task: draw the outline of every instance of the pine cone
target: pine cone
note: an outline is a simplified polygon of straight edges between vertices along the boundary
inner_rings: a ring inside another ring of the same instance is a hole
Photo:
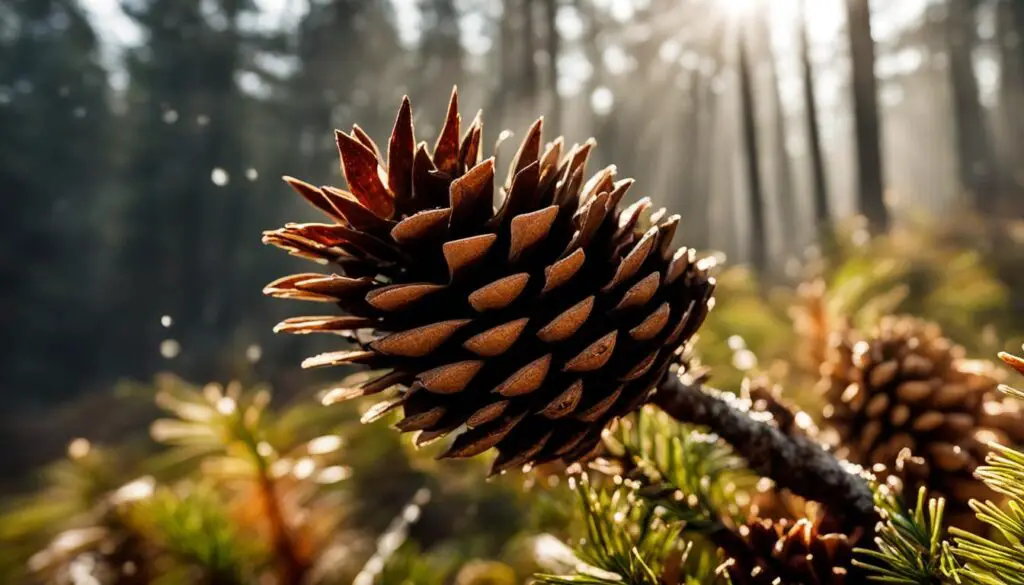
[[[274,281],[264,291],[276,297],[336,303],[346,315],[291,318],[278,325],[277,331],[293,333],[326,332],[350,335],[362,349],[326,353],[304,361],[304,367],[360,363],[385,373],[355,388],[338,389],[327,396],[332,401],[390,391],[395,394],[371,408],[364,419],[373,420],[398,407],[405,415],[396,425],[402,432],[418,431],[418,445],[463,429],[442,457],[471,457],[496,446],[495,472],[530,463],[578,460],[596,447],[606,424],[642,405],[672,363],[674,351],[696,331],[708,313],[714,282],[692,250],[670,248],[679,217],[656,212],[645,232],[636,227],[650,203],[646,198],[621,211],[619,205],[633,181],[615,181],[615,167],[603,169],[584,184],[584,168],[594,142],[572,147],[564,156],[562,137],[541,148],[542,119],[532,125],[513,160],[496,209],[494,199],[495,159],[480,161],[481,123],[478,115],[461,140],[457,96],[454,92],[444,125],[431,155],[425,143],[415,144],[410,103],[405,99],[391,135],[385,164],[372,140],[356,126],[351,135],[337,131],[337,142],[349,192],[286,179],[298,193],[333,219],[335,224],[293,224],[265,233],[264,241],[336,269],[340,274],[297,274]],[[356,329],[372,331],[370,339],[349,333]]]
[[[752,411],[769,414],[773,424],[785,434],[793,436],[815,436],[818,432],[810,416],[786,399],[783,395],[782,388],[763,375],[744,379],[741,388],[740,397],[750,401]]]
[[[822,384],[828,403],[824,410],[825,419],[837,436],[840,455],[865,466],[884,465],[904,481],[906,493],[915,494],[919,486],[926,486],[933,494],[946,496],[952,522],[972,517],[966,503],[969,499],[989,495],[982,483],[973,478],[973,470],[984,461],[988,440],[1006,441],[1006,434],[987,423],[993,416],[985,411],[1000,402],[996,395],[996,380],[982,368],[972,368],[962,358],[963,350],[946,339],[937,325],[906,317],[884,319],[876,334],[866,341],[855,341],[851,335],[837,336],[829,361],[823,368]]]
[[[740,528],[738,541],[726,551],[732,558],[722,567],[728,574],[733,585],[842,585],[855,582],[851,577],[854,540],[841,533],[825,533],[820,530],[820,525],[805,518],[797,521],[781,520],[758,520]]]
[[[828,340],[835,326],[829,312],[827,290],[827,285],[823,279],[817,279],[801,283],[797,288],[795,301],[789,311],[797,337],[798,347],[796,363],[804,371],[816,377],[822,364],[827,360]]]

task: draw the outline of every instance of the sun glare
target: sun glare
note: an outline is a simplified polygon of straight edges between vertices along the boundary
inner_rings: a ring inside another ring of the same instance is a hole
[[[759,2],[759,0],[721,0],[723,4],[723,7],[730,16],[736,18],[744,17],[756,9]]]

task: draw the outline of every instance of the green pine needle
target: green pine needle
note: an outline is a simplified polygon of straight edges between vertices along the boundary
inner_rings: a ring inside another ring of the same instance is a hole
[[[673,519],[682,523],[685,531],[705,532],[720,528],[723,514],[739,525],[744,519],[746,513],[737,502],[741,494],[752,492],[757,478],[748,471],[743,460],[715,435],[699,432],[670,418],[662,412],[651,409],[645,409],[634,417],[621,421],[616,433],[605,441],[610,450],[633,461],[645,476],[645,485],[638,494],[664,508]]]
[[[854,560],[855,565],[865,570],[872,581],[905,585],[929,585],[946,583],[946,576],[952,568],[952,560],[944,543],[943,515],[945,503],[943,499],[928,498],[925,488],[919,491],[916,505],[913,510],[907,510],[899,497],[893,494],[886,485],[876,487],[876,505],[883,519],[875,540],[876,550],[856,548],[859,558]]]
[[[980,520],[991,526],[1000,537],[1000,542],[956,528],[951,529],[954,545],[952,552],[959,563],[955,573],[960,583],[982,585],[1024,585],[1024,453],[996,444],[991,444],[992,451],[985,460],[987,464],[976,471],[976,476],[983,480],[991,489],[1008,497],[1003,506],[991,501],[972,501],[971,506]]]
[[[660,585],[659,575],[664,560],[673,546],[677,546],[679,530],[662,520],[656,511],[630,489],[620,486],[610,490],[594,488],[585,474],[572,480],[578,496],[587,534],[580,540],[576,553],[580,561],[574,575],[537,575],[540,582],[555,585],[585,584],[598,585]]]

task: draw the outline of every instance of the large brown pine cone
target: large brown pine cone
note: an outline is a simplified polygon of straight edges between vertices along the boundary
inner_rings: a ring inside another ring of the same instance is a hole
[[[584,170],[593,141],[565,150],[561,137],[542,147],[540,119],[527,133],[495,198],[495,159],[480,161],[482,126],[478,116],[461,139],[457,95],[453,94],[447,117],[433,151],[415,142],[410,102],[403,102],[384,159],[370,138],[356,126],[351,134],[336,132],[348,192],[287,179],[292,188],[335,221],[331,224],[292,224],[265,234],[265,241],[338,271],[291,275],[269,284],[264,291],[272,296],[338,304],[345,316],[294,317],[281,323],[277,330],[290,333],[371,331],[371,337],[353,336],[362,348],[322,354],[306,361],[304,367],[359,363],[386,372],[356,388],[340,389],[328,396],[331,401],[389,391],[389,397],[371,409],[366,418],[375,419],[398,407],[404,411],[398,429],[417,432],[420,444],[464,428],[443,456],[469,457],[497,447],[496,471],[530,463],[577,460],[596,447],[606,423],[639,407],[669,367],[675,350],[697,330],[708,312],[714,283],[691,249],[672,250],[671,242],[680,217],[654,213],[646,230],[636,227],[650,204],[646,198],[622,210],[619,205],[633,181],[615,181],[615,167],[607,167],[584,183]]]
[[[823,367],[822,387],[828,402],[823,413],[839,454],[867,467],[883,465],[903,479],[906,493],[914,494],[921,485],[949,500],[948,509],[953,522],[971,517],[967,504],[969,498],[989,495],[982,483],[972,476],[976,466],[984,461],[988,441],[1009,439],[1003,429],[1011,429],[1013,409],[996,395],[997,382],[988,369],[962,359],[963,350],[946,339],[937,325],[906,317],[885,318],[872,338],[860,341],[852,334],[836,336],[829,360]]]
[[[739,528],[739,539],[725,551],[732,558],[722,567],[734,585],[842,585],[855,582],[851,577],[854,541],[842,533],[826,533],[820,530],[820,525],[805,518],[797,521],[785,520],[758,520]]]

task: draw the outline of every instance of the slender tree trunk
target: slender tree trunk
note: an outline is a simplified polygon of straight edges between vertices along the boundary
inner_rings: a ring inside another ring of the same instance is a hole
[[[763,275],[768,263],[763,187],[760,172],[760,162],[754,104],[753,87],[747,51],[747,44],[741,31],[739,39],[739,68],[742,130],[746,157],[748,204],[751,218],[750,227],[750,257],[752,266]]]
[[[870,227],[875,233],[883,233],[889,228],[890,219],[884,200],[884,182],[881,149],[880,120],[877,91],[877,81],[874,70],[875,50],[871,29],[869,0],[846,0],[852,73],[858,180],[857,196],[860,209],[867,219]]]
[[[808,147],[811,165],[813,208],[817,230],[828,229],[831,224],[831,209],[821,143],[814,75],[810,56],[806,1],[802,0],[800,4],[799,43],[800,58],[802,64],[803,92],[808,140]]]
[[[707,175],[704,160],[709,148],[706,129],[708,125],[707,117],[713,115],[713,111],[708,111],[711,107],[706,98],[708,84],[700,71],[694,71],[689,74],[690,92],[689,108],[683,119],[680,130],[685,149],[683,153],[681,185],[686,191],[685,200],[687,212],[683,214],[683,221],[687,222],[687,245],[704,247],[708,245],[708,224],[709,204]]]
[[[1024,77],[1024,40],[1019,37],[1024,34],[1024,4],[1017,0],[1006,0],[1011,9],[1012,21],[1013,26],[1017,33],[1017,42],[1015,46],[1020,59],[1017,64],[1020,70],[1020,74]]]
[[[582,40],[583,48],[587,59],[593,66],[594,70],[587,83],[585,96],[588,109],[590,98],[598,88],[603,87],[606,81],[606,71],[601,62],[601,49],[598,39],[603,24],[593,3],[585,0],[575,0],[575,6],[584,15],[586,27]],[[599,145],[589,158],[594,168],[599,168],[616,161],[621,165],[621,161],[617,156],[613,139],[616,135],[615,128],[615,115],[598,115],[590,108],[591,132]]]
[[[487,109],[491,113],[489,117],[494,122],[488,126],[494,131],[493,138],[497,137],[499,133],[508,127],[511,121],[507,110],[510,95],[515,87],[517,64],[515,60],[515,24],[514,5],[512,0],[504,0],[498,37],[497,65],[498,71],[498,82],[491,95]]]
[[[561,110],[561,101],[558,91],[558,82],[559,78],[558,59],[560,52],[560,38],[556,23],[558,4],[558,0],[544,0],[547,41],[548,71],[548,88],[549,102],[548,107],[549,115],[546,126],[548,136],[555,136],[561,133],[562,129]]]
[[[1024,118],[1020,114],[1024,109],[1024,38],[1024,4],[1016,0],[1002,0],[997,7],[997,24],[1001,71],[999,97],[999,111],[1001,147],[1000,160],[1004,171],[1002,175],[1004,179],[1002,198],[1011,212],[1024,211]]]
[[[522,67],[520,84],[525,102],[526,111],[532,116],[536,110],[535,106],[539,91],[539,73],[535,58],[537,51],[538,38],[536,29],[535,4],[532,0],[520,0],[522,25],[521,34],[522,42],[520,58],[522,59]]]
[[[777,194],[781,250],[785,254],[794,249],[796,241],[799,237],[792,169],[786,141],[787,131],[787,121],[780,91],[778,74],[767,11],[759,9],[756,13],[756,32],[767,68],[769,85],[771,89],[771,107],[774,126],[773,133],[773,156],[775,187]]]
[[[973,71],[972,53],[976,43],[976,28],[973,11],[973,2],[958,0],[948,3],[948,15],[946,25],[946,35],[950,58],[950,78],[952,89],[959,183],[962,190],[966,191],[969,199],[981,213],[992,215],[998,210],[999,186],[998,174],[984,112],[979,100],[977,80]]]

